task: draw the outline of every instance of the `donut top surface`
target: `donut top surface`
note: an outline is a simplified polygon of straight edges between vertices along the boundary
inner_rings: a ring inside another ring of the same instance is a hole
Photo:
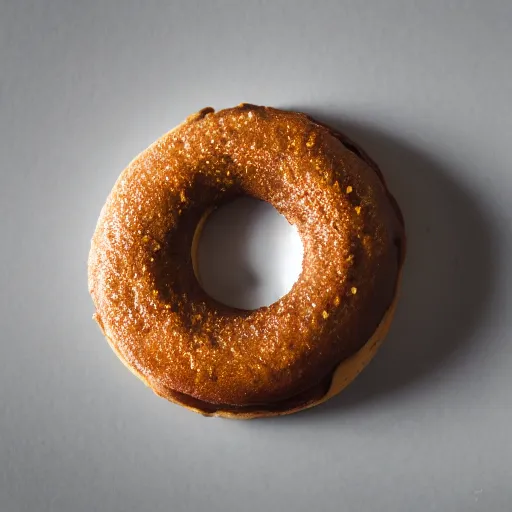
[[[371,337],[394,297],[403,229],[400,216],[378,172],[336,133],[302,114],[246,104],[217,112],[206,108],[167,134],[134,159],[118,179],[100,215],[89,257],[89,285],[96,308],[96,319],[119,357],[137,374],[160,394],[176,392],[207,403],[241,406],[278,403],[314,387]],[[206,212],[244,194],[269,202],[298,229],[304,248],[302,273],[290,292],[272,305],[252,311],[237,310],[217,303],[202,290],[193,269],[192,248],[196,228]]]

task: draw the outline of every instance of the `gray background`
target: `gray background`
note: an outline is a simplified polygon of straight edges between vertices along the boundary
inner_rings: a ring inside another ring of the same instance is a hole
[[[512,193],[511,152],[512,116],[512,4],[508,1],[310,1],[284,2],[52,1],[0,0],[0,511],[257,511],[261,510],[510,511],[512,507],[512,349],[510,342],[512,323]],[[379,161],[403,208],[411,244],[401,303],[389,340],[367,371],[340,397],[319,408],[292,417],[245,422],[203,418],[157,398],[120,364],[91,320],[93,309],[86,285],[86,257],[98,213],[116,177],[132,157],[190,113],[208,104],[220,109],[243,101],[305,110],[345,129]]]

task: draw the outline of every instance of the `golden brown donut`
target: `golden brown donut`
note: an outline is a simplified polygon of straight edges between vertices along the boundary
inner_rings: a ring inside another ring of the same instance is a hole
[[[379,169],[360,148],[341,134],[302,114],[244,104],[217,112],[209,107],[194,115],[143,151],[119,177],[102,211],[92,241],[88,264],[90,292],[96,307],[95,318],[119,359],[159,395],[203,414],[245,418],[290,413],[320,403],[345,387],[371,359],[387,330],[393,314],[405,248],[404,224],[398,207],[385,185]],[[204,292],[195,276],[193,256],[194,236],[211,209],[244,194],[269,202],[297,228],[304,247],[302,273],[290,292],[272,305],[252,311],[237,310],[218,303]]]

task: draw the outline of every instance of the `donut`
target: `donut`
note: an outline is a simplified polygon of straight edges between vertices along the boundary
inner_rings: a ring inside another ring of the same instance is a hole
[[[88,264],[88,284],[95,308],[95,319],[115,353],[129,369],[160,396],[202,414],[238,418],[250,418],[293,413],[325,401],[346,387],[373,357],[388,330],[395,309],[405,249],[404,223],[399,207],[386,186],[379,168],[358,145],[337,131],[303,114],[247,104],[218,111],[208,107],[193,115],[147,148],[122,171],[102,210],[91,243]],[[202,289],[195,262],[196,245],[204,222],[214,209],[241,196],[249,196],[268,202],[298,229],[304,248],[302,271],[289,293],[269,306],[250,311],[229,307],[214,300]]]

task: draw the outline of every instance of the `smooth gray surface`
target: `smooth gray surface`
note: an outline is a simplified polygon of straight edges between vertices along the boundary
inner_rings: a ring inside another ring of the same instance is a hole
[[[510,511],[512,506],[512,272],[512,182],[511,159],[512,111],[512,4],[508,1],[328,1],[292,2],[44,1],[0,0],[0,286],[0,511],[147,511],[374,510],[394,512],[459,511]],[[99,211],[118,174],[133,156],[190,113],[208,104],[220,109],[244,101],[305,110],[346,129],[381,163],[406,217],[410,246],[402,299],[391,337],[373,363],[344,395],[315,410],[285,418],[247,422],[206,419],[158,399],[120,364],[91,320],[93,309],[86,287],[86,261],[89,243]]]
[[[222,206],[208,216],[199,238],[196,263],[196,276],[205,292],[218,301],[232,307],[251,310],[270,305],[277,301],[290,291],[302,272],[303,246],[297,228],[291,224],[269,203],[250,197],[242,197]]]

